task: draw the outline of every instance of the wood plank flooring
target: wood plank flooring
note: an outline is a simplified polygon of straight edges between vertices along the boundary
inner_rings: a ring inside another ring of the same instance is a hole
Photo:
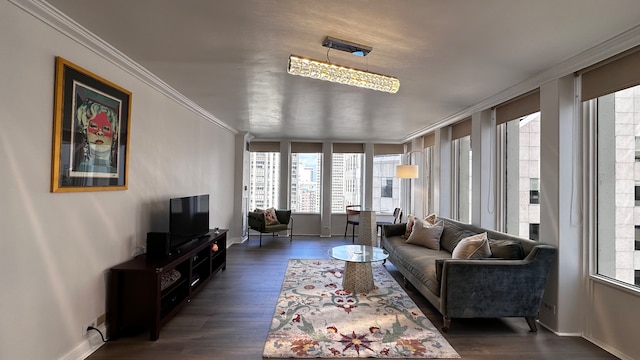
[[[211,359],[260,359],[287,264],[289,258],[328,259],[327,250],[333,246],[352,243],[350,237],[327,238],[294,236],[292,244],[288,238],[275,238],[263,235],[263,247],[258,247],[258,238],[252,237],[250,243],[236,244],[228,248],[226,271],[220,272],[208,283],[203,291],[161,330],[159,340],[148,341],[148,332],[106,343],[87,359],[91,360],[145,360],[186,359],[190,360]],[[453,319],[450,331],[443,334],[464,360],[513,359],[523,360],[536,359],[615,359],[617,358],[584,339],[577,337],[559,337],[538,325],[538,333],[530,333],[524,319],[519,318],[503,319]],[[406,291],[438,329],[442,326],[442,317],[419,293],[409,286]],[[386,266],[392,276],[402,285],[402,276],[388,261]]]

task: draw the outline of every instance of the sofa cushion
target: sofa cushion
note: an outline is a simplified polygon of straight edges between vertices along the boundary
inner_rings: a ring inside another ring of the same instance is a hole
[[[412,276],[419,280],[421,284],[425,285],[430,291],[438,296],[440,295],[440,283],[436,277],[435,259],[442,258],[446,258],[450,257],[450,253],[443,251],[439,251],[428,249],[418,245],[409,244],[405,244],[396,248],[392,255],[390,255],[390,260],[393,264],[404,268],[411,273]]]
[[[444,226],[443,220],[433,225],[424,220],[419,219],[415,219],[414,225],[411,233],[406,242],[410,244],[416,244],[431,249],[436,250],[440,250],[440,239]]]
[[[524,251],[522,246],[519,242],[511,240],[501,240],[489,239],[489,244],[492,255],[492,257],[504,259],[509,260],[520,260],[524,259]]]
[[[445,222],[443,231],[441,236],[440,243],[441,249],[445,250],[452,253],[458,243],[463,239],[478,233],[466,229],[457,224],[450,222]]]
[[[490,257],[491,253],[486,232],[484,232],[466,238],[460,241],[454,249],[452,253],[452,259],[466,259],[483,258]]]
[[[275,208],[271,208],[264,210],[265,220],[265,222],[266,226],[275,225],[279,224],[281,222],[279,222],[277,217]]]

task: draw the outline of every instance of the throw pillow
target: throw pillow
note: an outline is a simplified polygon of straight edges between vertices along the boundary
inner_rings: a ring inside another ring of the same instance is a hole
[[[461,259],[484,258],[491,256],[491,252],[486,232],[474,235],[466,238],[460,241],[452,253],[452,258],[457,259]]]
[[[415,216],[410,214],[408,217],[406,225],[405,233],[402,237],[405,239],[408,239],[412,231],[414,224],[415,220]]]
[[[280,224],[277,218],[276,211],[275,213],[275,208],[271,208],[264,210],[265,220],[266,227],[267,226]]]
[[[438,250],[440,249],[440,237],[444,228],[444,222],[440,220],[437,224],[432,225],[421,219],[416,219],[411,233],[409,237],[406,241],[406,243],[418,245],[431,249]]]
[[[436,223],[437,219],[437,217],[435,213],[431,213],[433,214],[428,215],[424,220],[429,223],[433,225]]]
[[[522,246],[519,242],[511,240],[499,240],[489,239],[489,244],[491,251],[493,257],[510,260],[522,260],[524,257],[524,251]]]

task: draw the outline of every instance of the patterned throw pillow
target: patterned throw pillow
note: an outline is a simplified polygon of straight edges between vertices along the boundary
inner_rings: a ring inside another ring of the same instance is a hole
[[[452,253],[452,259],[462,259],[485,258],[490,257],[492,253],[491,252],[486,232],[472,236],[468,237],[462,240],[457,244]]]
[[[406,225],[405,234],[401,238],[408,239],[412,231],[414,224],[415,220],[415,216],[410,214],[408,217]]]
[[[278,220],[276,215],[275,208],[270,208],[265,210],[264,209],[265,220],[266,226],[281,224]]]

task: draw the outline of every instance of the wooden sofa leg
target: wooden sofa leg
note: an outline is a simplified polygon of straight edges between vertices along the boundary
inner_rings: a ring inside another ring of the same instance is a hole
[[[525,317],[525,319],[530,328],[530,332],[537,332],[536,318],[531,316],[529,317]]]
[[[447,316],[443,316],[443,322],[442,331],[444,332],[448,332],[449,329],[451,324],[451,318],[450,318]]]
[[[262,233],[260,233],[260,237],[259,246],[261,247]]]

